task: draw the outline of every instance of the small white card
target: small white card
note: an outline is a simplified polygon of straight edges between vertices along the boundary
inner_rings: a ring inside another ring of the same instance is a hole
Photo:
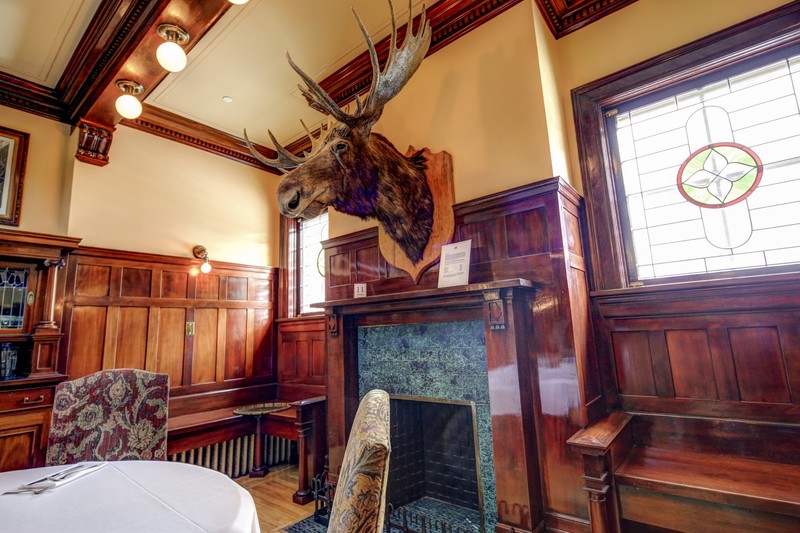
[[[462,285],[468,284],[469,280],[470,259],[471,251],[471,239],[459,242],[445,245],[443,245],[441,249],[438,284],[438,288]]]
[[[367,296],[366,283],[355,283],[354,286],[354,298],[362,298]]]

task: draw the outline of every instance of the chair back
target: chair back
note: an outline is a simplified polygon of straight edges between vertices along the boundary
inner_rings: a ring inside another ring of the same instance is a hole
[[[389,395],[384,391],[375,389],[367,393],[361,401],[350,432],[337,484],[328,527],[328,533],[381,533],[385,516],[385,499],[389,466],[390,444],[390,420]]]
[[[78,379],[61,383],[56,388],[47,447],[46,465],[59,465],[87,461],[124,460],[129,459],[166,460],[169,383],[168,375],[133,369],[114,369],[101,371]]]

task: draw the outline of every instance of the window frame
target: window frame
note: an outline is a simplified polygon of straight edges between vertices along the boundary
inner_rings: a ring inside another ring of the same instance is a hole
[[[800,43],[800,2],[793,2],[588,84],[573,90],[572,97],[577,141],[586,207],[591,280],[593,290],[621,289],[631,286],[624,234],[623,212],[618,200],[615,184],[615,170],[606,123],[605,110],[634,99],[643,98],[713,74],[717,75],[756,58],[771,56],[776,53],[786,53]],[[687,280],[718,279],[731,276],[730,272],[643,280],[634,285],[656,285]],[[773,272],[787,269],[779,267],[769,267],[757,270]],[[800,270],[799,265],[792,265],[792,270]]]
[[[278,316],[282,318],[295,318],[320,315],[324,313],[323,308],[317,311],[305,312],[300,311],[301,286],[299,273],[301,266],[301,241],[300,220],[281,216],[280,223],[280,238],[281,242],[280,261],[281,274],[279,281],[281,287],[279,304],[280,308]],[[325,279],[327,285],[327,275]]]

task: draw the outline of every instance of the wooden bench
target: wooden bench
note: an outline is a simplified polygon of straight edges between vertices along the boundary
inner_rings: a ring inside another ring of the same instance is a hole
[[[264,415],[263,434],[276,436],[298,442],[298,489],[293,496],[293,501],[300,504],[309,503],[313,498],[311,487],[313,477],[323,472],[326,449],[326,399],[324,395],[309,396],[324,390],[309,386],[293,386],[289,384],[270,384],[227,390],[171,397],[168,427],[168,455],[178,453],[253,434],[256,430],[255,418],[234,413],[235,409],[248,405],[265,402],[287,402],[291,408]]]
[[[643,524],[665,530],[686,532],[721,531],[736,533],[800,531],[800,428],[791,425],[747,422],[736,420],[695,418],[617,412],[576,434],[567,442],[583,454],[585,487],[589,495],[589,505],[593,532],[650,531]]]

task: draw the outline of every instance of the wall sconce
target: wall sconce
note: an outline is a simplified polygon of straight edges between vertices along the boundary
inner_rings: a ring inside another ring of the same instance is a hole
[[[201,245],[197,245],[193,248],[192,252],[194,256],[199,259],[203,259],[203,263],[200,267],[200,271],[203,273],[207,273],[210,272],[212,268],[209,262],[209,258],[208,253],[205,247]]]
[[[123,117],[127,119],[134,119],[139,117],[142,112],[142,104],[135,96],[144,93],[144,87],[140,84],[136,82],[128,80],[117,80],[116,84],[124,94],[120,96],[116,99],[115,106],[118,113]]]
[[[187,43],[190,37],[188,33],[177,25],[165,23],[158,26],[157,30],[159,35],[166,41],[157,48],[156,55],[158,63],[165,69],[171,72],[179,72],[185,68],[187,61],[187,57],[185,52],[181,46]]]

